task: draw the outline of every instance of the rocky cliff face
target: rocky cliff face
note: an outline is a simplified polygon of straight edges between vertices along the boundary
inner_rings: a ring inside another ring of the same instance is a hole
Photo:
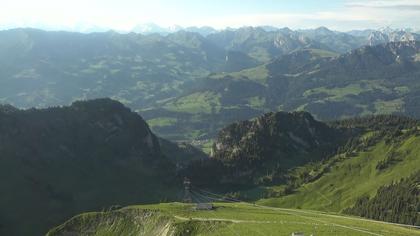
[[[391,42],[404,42],[411,41],[420,40],[420,35],[416,33],[409,32],[404,30],[399,30],[386,29],[378,31],[374,31],[370,33],[367,39],[368,41],[368,45],[372,46]]]

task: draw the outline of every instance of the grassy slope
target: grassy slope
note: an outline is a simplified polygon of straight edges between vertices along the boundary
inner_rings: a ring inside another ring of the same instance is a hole
[[[322,58],[326,57],[328,58],[335,57],[339,56],[339,54],[332,51],[325,50],[319,49],[306,49],[308,50],[315,56],[313,57],[318,57]]]
[[[195,93],[185,97],[180,98],[173,102],[168,103],[165,108],[171,111],[191,113],[193,114],[197,113],[206,114],[212,113],[214,108],[214,112],[220,110],[220,95],[207,91],[202,93]]]
[[[354,204],[356,199],[365,194],[374,195],[379,187],[408,176],[419,170],[420,162],[418,155],[420,152],[420,137],[413,136],[398,144],[388,145],[383,142],[379,143],[368,151],[359,153],[356,157],[352,157],[335,165],[330,172],[326,174],[316,181],[305,185],[299,189],[296,193],[281,198],[260,200],[265,205],[295,208],[313,209],[338,212]],[[386,159],[387,154],[393,150],[404,155],[404,160],[396,163],[387,169],[380,171],[376,169],[377,162]]]
[[[346,235],[350,236],[363,235],[391,235],[395,236],[420,235],[420,231],[408,229],[403,227],[385,223],[338,215],[327,215],[319,212],[266,208],[244,204],[216,204],[216,211],[192,211],[192,206],[179,203],[171,203],[167,204],[134,206],[107,213],[91,213],[78,216],[51,231],[48,236],[56,236],[61,235],[72,227],[78,229],[91,226],[87,228],[96,232],[88,235],[112,235],[116,232],[133,233],[137,235],[147,235],[147,232],[163,232],[163,228],[169,223],[171,227],[168,231],[174,235],[271,235],[289,235],[293,232],[304,232],[306,236],[311,234],[324,236],[335,235]],[[145,212],[149,211],[161,214],[145,219],[144,215],[132,214],[130,218],[125,215],[121,218],[121,212]],[[99,216],[106,214],[115,216],[113,220],[103,221]],[[133,219],[139,219],[137,225],[133,225]],[[126,232],[127,228],[135,230],[132,232]],[[170,234],[157,234],[161,236]]]
[[[210,78],[215,79],[223,79],[227,76],[230,76],[235,79],[244,79],[253,81],[261,84],[266,86],[267,84],[267,79],[269,76],[269,72],[265,64],[264,65],[260,65],[256,67],[251,68],[242,70],[237,72],[227,73],[223,73],[212,75],[211,74]]]

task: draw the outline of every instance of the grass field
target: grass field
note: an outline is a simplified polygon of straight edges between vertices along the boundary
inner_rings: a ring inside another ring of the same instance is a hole
[[[234,78],[235,79],[245,79],[253,81],[261,84],[265,86],[267,86],[267,79],[269,76],[269,72],[265,65],[261,65],[256,67],[248,69],[245,69],[241,71],[229,73],[223,73],[209,76],[211,77],[209,78],[216,79],[222,79],[226,77],[226,76],[230,76]]]
[[[185,97],[183,97],[175,101],[167,103],[164,108],[170,111],[185,112],[194,114],[199,113],[208,114],[216,112],[217,113],[220,109],[220,94],[216,94],[212,92],[207,91],[200,93],[195,93]]]
[[[177,120],[176,118],[168,117],[161,117],[159,118],[151,119],[147,121],[148,123],[151,127],[160,126],[158,127],[169,126],[174,124],[178,121]]]
[[[379,90],[385,93],[390,93],[390,90],[382,85],[381,81],[377,81],[373,80],[374,81],[361,81],[358,83],[353,83],[343,87],[337,87],[331,88],[321,87],[308,90],[304,92],[303,97],[307,97],[315,94],[324,93],[328,95],[328,99],[334,101],[338,101],[343,100],[346,96],[351,95],[358,95],[364,92],[375,90]]]
[[[219,235],[228,236],[249,235],[253,236],[290,235],[294,232],[301,232],[305,235],[316,235],[329,236],[344,235],[348,236],[369,235],[382,235],[397,236],[420,235],[420,230],[387,223],[340,215],[331,215],[320,212],[265,207],[246,203],[221,203],[215,204],[215,210],[207,211],[196,211],[193,204],[171,203],[164,204],[131,206],[117,211],[97,214],[113,214],[118,215],[122,212],[154,212],[160,212],[159,216],[155,215],[146,219],[147,225],[140,227],[134,227],[136,219],[140,220],[146,218],[130,214],[130,220],[126,215],[117,219],[99,223],[100,227],[94,228],[90,227],[91,232],[82,235],[113,235],[118,232],[123,232],[127,235],[147,235],[140,232],[160,232],[155,235]],[[88,222],[92,227],[92,222],[87,219],[101,219],[94,213],[88,213],[74,218],[51,232],[49,235],[65,235],[66,227],[83,228],[79,225],[75,225],[75,222]],[[161,229],[150,229],[151,225],[161,227]],[[136,232],[126,231],[133,228]]]
[[[332,57],[336,57],[340,55],[334,52],[320,49],[306,49],[308,50],[316,57],[321,57],[321,58],[325,57],[329,58]]]

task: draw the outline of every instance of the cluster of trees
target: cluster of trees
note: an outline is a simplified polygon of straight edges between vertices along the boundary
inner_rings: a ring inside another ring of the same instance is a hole
[[[351,214],[374,219],[384,221],[420,226],[420,172],[417,173],[408,178],[404,179],[397,183],[381,187],[377,192],[376,196],[372,198],[365,196],[359,198],[354,206],[345,210],[345,213]]]
[[[394,151],[390,151],[392,152],[388,153],[386,159],[385,159],[381,161],[376,165],[376,169],[379,170],[383,170],[403,160],[404,155],[401,153]],[[407,154],[409,153],[404,153]]]

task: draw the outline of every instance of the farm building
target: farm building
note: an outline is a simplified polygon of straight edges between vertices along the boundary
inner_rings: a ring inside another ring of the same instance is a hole
[[[304,236],[304,233],[300,232],[296,232],[292,233],[292,236]]]
[[[197,203],[196,208],[196,210],[213,210],[214,206],[213,208],[213,204],[209,203]]]

